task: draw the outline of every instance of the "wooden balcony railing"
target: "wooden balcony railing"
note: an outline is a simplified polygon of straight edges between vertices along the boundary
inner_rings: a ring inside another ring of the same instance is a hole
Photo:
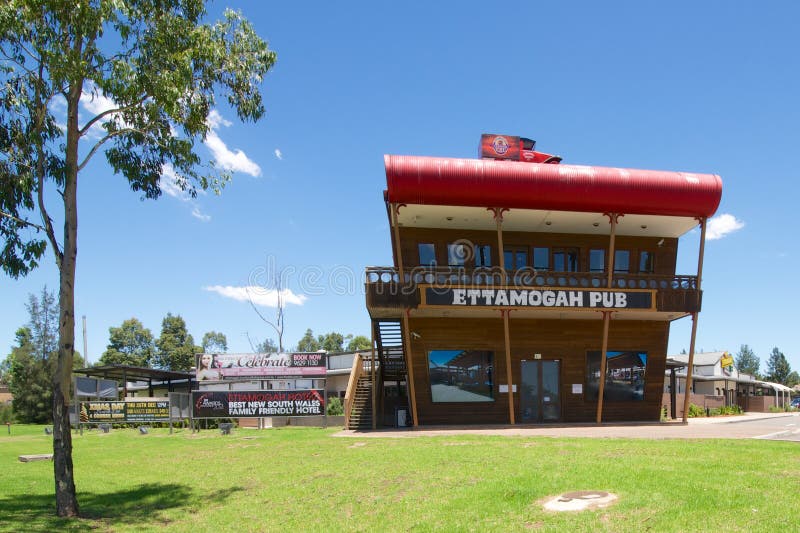
[[[417,267],[405,271],[404,278],[401,283],[397,269],[393,267],[366,267],[366,284],[391,283],[407,287],[419,284],[444,285],[485,285],[539,287],[607,288],[607,274],[600,272],[565,272],[539,271],[527,268],[505,273],[499,267],[468,269],[457,267],[435,267],[431,268]],[[688,290],[697,290],[697,276],[614,273],[611,288],[628,289]]]
[[[367,267],[366,274],[368,305],[413,308],[419,304],[418,285],[423,284],[445,287],[450,286],[495,286],[568,288],[583,289],[648,289],[656,291],[656,306],[659,311],[673,311],[690,312],[699,311],[701,297],[697,290],[697,276],[615,273],[612,277],[612,284],[609,288],[607,274],[602,272],[567,272],[539,271],[529,268],[504,273],[499,267],[468,269],[461,267],[415,267],[405,271],[402,281],[395,267]]]

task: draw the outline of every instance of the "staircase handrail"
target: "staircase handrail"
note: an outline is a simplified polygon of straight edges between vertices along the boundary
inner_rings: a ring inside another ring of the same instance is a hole
[[[349,427],[351,410],[358,381],[364,371],[364,366],[361,354],[357,352],[354,357],[350,375],[345,395],[345,427]]]

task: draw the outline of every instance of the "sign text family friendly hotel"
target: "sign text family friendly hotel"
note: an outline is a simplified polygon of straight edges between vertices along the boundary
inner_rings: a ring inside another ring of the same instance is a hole
[[[652,293],[648,291],[639,292],[576,290],[531,290],[509,289],[444,289],[427,287],[425,294],[425,305],[507,307],[541,307],[572,308],[652,309]]]

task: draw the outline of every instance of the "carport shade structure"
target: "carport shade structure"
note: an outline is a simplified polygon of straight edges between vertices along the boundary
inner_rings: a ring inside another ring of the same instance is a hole
[[[185,371],[174,371],[124,365],[108,365],[106,366],[91,367],[74,370],[73,373],[93,377],[107,379],[114,379],[123,383],[123,387],[129,381],[148,381],[149,396],[153,395],[153,382],[166,382],[171,390],[173,382],[178,382],[185,381],[187,392],[192,390],[193,373]]]

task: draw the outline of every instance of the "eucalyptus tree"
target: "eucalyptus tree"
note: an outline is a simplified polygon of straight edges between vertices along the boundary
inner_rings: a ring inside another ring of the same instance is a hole
[[[69,2],[50,0],[6,0],[0,3],[0,236],[0,266],[11,277],[23,276],[40,263],[48,245],[59,270],[59,354],[53,384],[53,440],[56,506],[58,516],[76,516],[79,511],[74,482],[68,408],[75,325],[74,300],[78,228],[78,179],[95,156],[103,152],[112,171],[125,177],[131,189],[150,199],[160,197],[162,175],[192,196],[200,189],[219,190],[231,176],[202,158],[196,149],[210,131],[209,116],[221,96],[242,120],[257,120],[265,113],[259,86],[277,56],[238,12],[226,11],[222,21],[206,23],[205,0],[76,0]],[[92,102],[90,117],[81,112],[81,102]],[[63,223],[60,236],[53,220]]]

